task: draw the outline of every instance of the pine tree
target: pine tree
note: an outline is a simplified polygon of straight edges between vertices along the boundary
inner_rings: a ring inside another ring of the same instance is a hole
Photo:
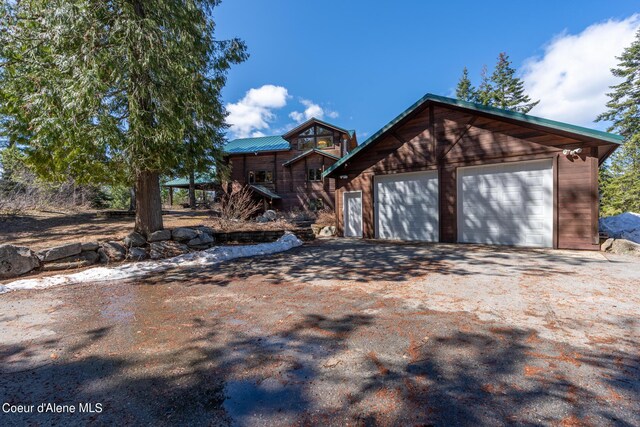
[[[466,101],[473,102],[475,99],[475,89],[473,88],[471,80],[469,79],[467,67],[464,67],[462,75],[457,85],[456,92],[456,97],[461,100]]]
[[[625,137],[625,141],[622,147],[615,152],[610,163],[601,173],[601,202],[603,215],[611,215],[629,211],[640,213],[640,31],[637,31],[635,39],[630,46],[626,48],[618,59],[619,63],[617,67],[611,70],[613,75],[621,79],[621,83],[611,87],[612,92],[607,94],[610,99],[605,106],[609,109],[597,117],[596,121],[607,121],[612,123],[607,131],[616,132]]]
[[[497,63],[491,78],[492,88],[489,105],[504,109],[520,112],[526,114],[540,102],[538,101],[532,102],[529,96],[525,92],[524,87],[524,83],[521,78],[516,77],[516,70],[511,66],[511,62],[507,54],[503,52],[499,54]]]
[[[493,87],[488,75],[487,65],[484,65],[481,72],[481,80],[480,84],[475,92],[474,102],[484,105],[491,105],[493,100]]]
[[[221,132],[224,128],[225,111],[220,96],[229,67],[246,59],[246,48],[242,40],[215,40],[212,12],[220,0],[75,0],[24,0],[17,2],[0,1],[0,125],[3,135],[22,149],[28,162],[38,174],[48,179],[62,180],[71,175],[78,183],[134,183],[136,191],[136,230],[146,234],[162,228],[159,176],[175,172],[188,156],[221,159]],[[188,150],[184,138],[196,128],[197,141]]]

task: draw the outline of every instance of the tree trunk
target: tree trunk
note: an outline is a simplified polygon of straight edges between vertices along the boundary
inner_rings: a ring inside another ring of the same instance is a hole
[[[136,201],[135,231],[136,231],[148,237],[152,232],[163,229],[161,196],[158,173],[149,171],[136,172],[136,186],[135,184]]]
[[[129,211],[132,212],[136,210],[136,193],[135,186],[134,186],[130,188],[130,198]]]
[[[196,204],[195,183],[195,176],[193,171],[191,171],[189,175],[189,200],[190,208],[193,210],[197,209],[196,208]]]

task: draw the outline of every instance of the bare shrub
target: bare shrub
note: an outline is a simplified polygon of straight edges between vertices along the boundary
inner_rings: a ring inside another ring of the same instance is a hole
[[[261,209],[261,205],[252,198],[253,194],[249,188],[245,186],[240,187],[232,185],[230,189],[223,185],[223,193],[220,202],[220,219],[228,221],[245,221],[256,215]]]
[[[325,208],[316,212],[316,218],[315,223],[320,226],[326,227],[327,226],[336,226],[336,216],[335,212],[329,209]]]

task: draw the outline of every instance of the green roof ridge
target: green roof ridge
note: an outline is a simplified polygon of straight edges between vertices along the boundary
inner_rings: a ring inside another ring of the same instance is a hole
[[[499,108],[428,93],[421,98],[389,122],[348,154],[342,158],[323,173],[323,177],[327,176],[383,134],[427,101],[439,102],[445,104],[458,106],[499,116],[518,120],[580,135],[600,139],[610,143],[621,144],[625,137],[619,135],[566,123]]]

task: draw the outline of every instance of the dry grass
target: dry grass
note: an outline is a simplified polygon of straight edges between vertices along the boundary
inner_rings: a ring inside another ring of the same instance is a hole
[[[207,225],[218,231],[226,232],[243,231],[255,231],[278,230],[292,230],[296,229],[296,226],[290,222],[284,219],[278,219],[274,221],[264,223],[260,223],[251,220],[241,221],[226,220],[221,218],[212,218],[208,220]]]
[[[39,249],[67,243],[112,240],[122,239],[134,229],[134,217],[116,218],[100,218],[96,216],[96,211],[75,212],[71,213],[46,211],[31,211],[23,214],[0,216],[0,244],[13,244],[26,246],[35,249]],[[196,211],[175,209],[163,215],[163,219],[165,228],[187,227],[191,226],[206,225],[211,213],[207,211]]]

